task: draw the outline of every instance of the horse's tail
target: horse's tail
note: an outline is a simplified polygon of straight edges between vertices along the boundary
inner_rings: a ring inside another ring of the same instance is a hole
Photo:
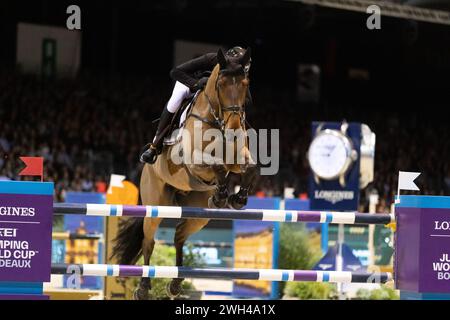
[[[114,241],[113,251],[112,252],[111,259],[115,257],[117,259],[117,263],[120,264],[131,265],[136,263],[142,253],[142,242],[144,238],[144,234],[143,229],[144,218],[129,218],[124,220],[119,223],[119,230],[117,235]]]

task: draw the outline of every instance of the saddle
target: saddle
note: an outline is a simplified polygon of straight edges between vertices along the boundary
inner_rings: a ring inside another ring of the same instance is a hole
[[[184,128],[185,122],[187,115],[194,104],[199,94],[204,88],[199,89],[193,96],[190,96],[183,101],[180,107],[173,117],[170,125],[167,131],[164,136],[163,143],[164,146],[169,146],[175,144],[181,140],[182,132]],[[208,77],[211,75],[211,71],[202,71],[195,74],[195,78],[199,79],[203,77]],[[177,134],[173,134],[176,129],[180,129]]]
[[[163,142],[163,146],[168,146],[173,145],[180,141],[182,135],[182,131],[185,125],[186,116],[190,111],[196,100],[200,91],[197,91],[194,95],[187,98],[183,101],[180,107],[174,115],[169,126],[169,128],[166,133]],[[179,129],[179,133],[178,131],[177,134],[174,134],[176,129]]]

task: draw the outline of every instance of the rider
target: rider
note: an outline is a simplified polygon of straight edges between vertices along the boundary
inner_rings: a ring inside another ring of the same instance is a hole
[[[140,160],[143,163],[153,164],[161,152],[166,129],[170,124],[172,118],[181,105],[184,100],[191,95],[200,90],[206,85],[208,78],[205,73],[212,71],[217,64],[217,53],[208,53],[186,62],[172,69],[170,73],[171,78],[176,81],[172,94],[161,115],[155,136],[149,148],[141,155]],[[239,58],[243,56],[246,50],[239,46],[235,46],[226,52],[226,56],[230,58]],[[247,97],[246,105],[251,107],[251,97],[248,92]],[[251,61],[244,67],[245,72],[248,73]]]

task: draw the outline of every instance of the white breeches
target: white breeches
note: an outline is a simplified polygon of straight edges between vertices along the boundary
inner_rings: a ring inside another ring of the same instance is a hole
[[[167,110],[172,113],[175,113],[179,108],[184,99],[185,99],[191,95],[190,88],[185,85],[177,81],[175,84],[172,94],[167,104]]]

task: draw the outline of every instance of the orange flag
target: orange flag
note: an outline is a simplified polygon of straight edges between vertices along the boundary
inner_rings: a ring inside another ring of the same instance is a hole
[[[20,159],[24,162],[26,166],[19,174],[20,175],[40,176],[41,177],[41,181],[43,181],[43,157],[20,157]]]
[[[106,195],[106,204],[116,204],[133,205],[137,205],[139,196],[139,191],[137,187],[131,182],[127,181],[122,181],[122,187],[115,186],[111,187],[111,193],[108,192]]]

